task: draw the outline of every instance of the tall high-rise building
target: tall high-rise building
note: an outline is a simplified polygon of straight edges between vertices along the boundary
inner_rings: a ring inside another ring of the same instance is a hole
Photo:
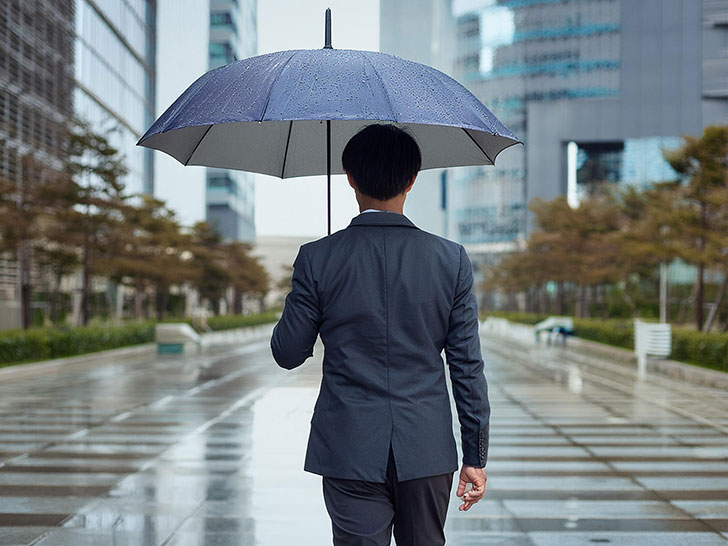
[[[29,152],[52,168],[63,168],[63,130],[74,113],[100,131],[111,129],[109,141],[125,155],[128,172],[125,181],[129,193],[153,192],[153,150],[135,147],[137,140],[154,119],[156,0],[7,0],[0,3],[0,175],[14,180],[20,176],[21,157]],[[19,326],[19,296],[17,263],[4,258],[0,263],[0,327]]]
[[[207,172],[206,204],[207,210],[207,220],[227,239],[253,242],[255,239],[254,208],[255,178],[253,174],[239,171],[210,168]],[[212,69],[240,59],[255,55],[257,51],[257,7],[256,0],[210,0],[209,68]]]
[[[380,0],[380,51],[425,64],[452,76],[455,51],[455,43],[454,22],[452,14],[452,0],[435,0],[424,3],[420,0]],[[452,171],[439,169],[421,172],[407,198],[405,206],[405,214],[421,228],[431,232],[450,237],[448,230],[448,177]]]
[[[74,16],[76,7],[73,0],[4,0],[0,5],[0,177],[17,182],[22,175],[23,156],[30,155],[54,170],[63,168],[64,129],[73,111]],[[12,256],[0,254],[0,329],[20,326],[20,279],[18,263]]]
[[[208,22],[210,11],[209,0],[157,0],[157,81],[156,88],[157,118],[171,105],[185,89],[209,69],[209,26]],[[185,166],[167,154],[156,152],[155,162],[154,195],[164,201],[175,213],[181,224],[188,226],[206,220],[206,168],[198,166]]]
[[[154,120],[155,109],[156,13],[156,0],[76,0],[76,35],[74,109],[78,116],[88,121],[98,130],[115,129],[109,136],[112,145],[125,154],[128,171],[125,182],[129,193],[154,193],[154,150],[136,146],[137,141]]]
[[[525,206],[535,197],[549,200],[564,194],[574,206],[594,181],[641,185],[675,176],[661,156],[661,149],[678,146],[682,134],[699,135],[706,125],[728,121],[728,57],[724,45],[728,40],[728,3],[712,0],[488,0],[476,2],[463,0],[458,5],[458,48],[457,75],[526,144],[504,152],[494,168],[475,169],[453,184],[457,191],[451,198],[453,227],[462,242],[468,242],[486,253],[510,249],[532,229],[532,219]]]
[[[8,0],[0,3],[0,176],[16,181],[20,174],[21,156],[30,153],[50,167],[59,168],[63,167],[62,149],[63,129],[72,113],[74,30],[74,0]]]

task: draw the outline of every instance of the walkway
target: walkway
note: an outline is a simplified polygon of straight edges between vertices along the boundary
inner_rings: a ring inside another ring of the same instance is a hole
[[[243,339],[221,336],[199,356],[158,358],[150,351],[12,381],[0,378],[0,545],[147,546],[330,545],[330,524],[322,502],[320,477],[302,471],[311,414],[319,386],[322,346],[317,346],[314,359],[292,373],[275,367],[268,348],[269,328]],[[558,348],[535,348],[518,340],[484,335],[483,344],[493,410],[487,497],[468,512],[459,512],[453,495],[447,522],[448,546],[504,545],[535,546],[610,545],[728,545],[728,394],[661,379],[638,383],[629,370]]]

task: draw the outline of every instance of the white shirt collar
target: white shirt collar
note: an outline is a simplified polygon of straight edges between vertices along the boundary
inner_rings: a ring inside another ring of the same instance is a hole
[[[390,211],[375,209],[371,209],[371,208],[363,211],[360,213],[373,212],[392,212]]]

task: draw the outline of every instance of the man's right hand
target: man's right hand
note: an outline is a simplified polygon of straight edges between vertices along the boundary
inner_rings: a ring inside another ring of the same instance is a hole
[[[459,482],[457,490],[457,496],[463,500],[463,504],[458,507],[459,511],[468,510],[475,503],[482,499],[485,491],[485,486],[487,479],[483,468],[479,468],[466,465],[463,465],[460,474]],[[468,483],[472,484],[472,488],[466,492],[465,490]]]

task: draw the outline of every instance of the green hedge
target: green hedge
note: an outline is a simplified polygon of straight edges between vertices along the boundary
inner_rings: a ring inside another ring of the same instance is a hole
[[[268,311],[263,313],[251,315],[225,315],[210,317],[207,321],[208,325],[213,331],[217,331],[257,325],[274,322],[278,320],[278,311]]]
[[[146,321],[121,324],[96,324],[85,327],[63,328],[35,328],[27,330],[14,330],[0,331],[0,367],[23,362],[44,360],[77,355],[151,342],[154,342],[155,321]],[[223,330],[275,322],[278,317],[277,311],[270,311],[259,314],[209,317],[208,324],[213,331]],[[191,322],[185,319],[168,319],[164,322]]]
[[[631,320],[618,319],[614,320],[582,319],[574,319],[574,334],[582,338],[624,348],[634,350],[634,326]]]
[[[50,359],[99,351],[154,341],[155,323],[150,321],[115,325],[100,325],[70,328],[41,328],[25,330],[0,331],[0,366],[27,361]]]
[[[513,322],[521,323],[531,325],[533,325],[547,318],[550,315],[543,314],[519,312],[495,311],[490,311],[486,313],[481,313],[481,320],[489,316],[504,318]]]
[[[673,325],[672,332],[672,351],[670,359],[721,371],[728,372],[728,334],[699,332],[688,328]],[[611,319],[607,320],[593,319],[574,319],[574,325],[575,335],[581,338],[633,350],[634,346],[634,334],[633,321],[625,319]],[[494,316],[525,324],[534,324],[549,316],[532,313],[505,312],[487,312],[481,317]]]
[[[279,311],[275,310],[270,310],[262,313],[247,315],[228,315],[212,316],[207,319],[207,324],[210,330],[215,331],[219,331],[264,324],[273,322],[277,322]],[[168,323],[187,323],[197,331],[201,333],[203,332],[198,321],[185,317],[167,317],[161,322]]]
[[[672,351],[671,355],[672,359],[722,371],[728,372],[728,334],[698,332],[694,331],[673,329]]]

